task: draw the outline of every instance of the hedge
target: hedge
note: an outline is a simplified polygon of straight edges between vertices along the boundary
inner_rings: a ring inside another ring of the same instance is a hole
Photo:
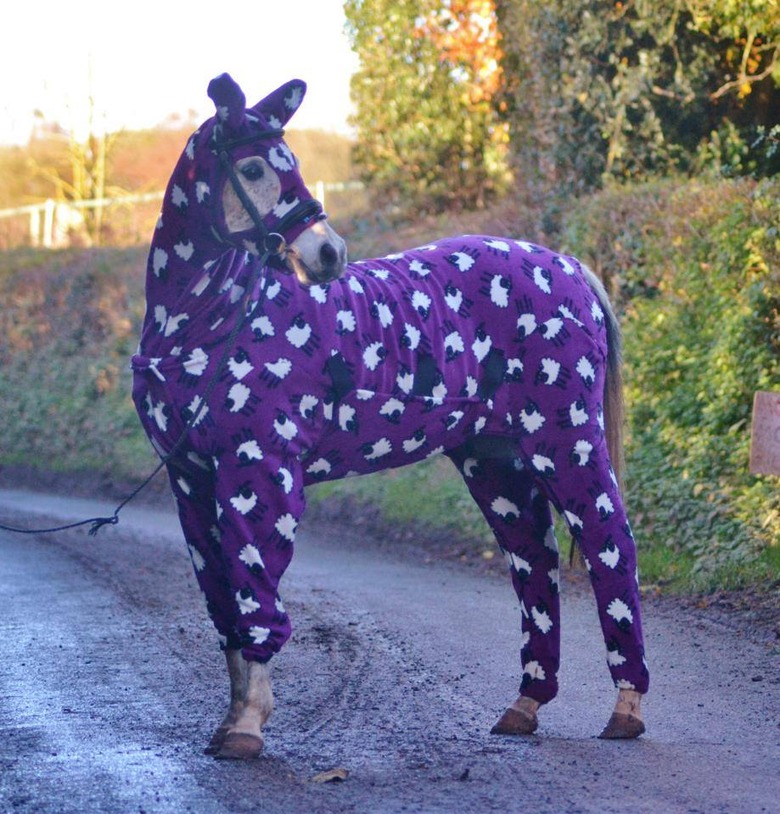
[[[694,555],[697,570],[712,571],[757,559],[780,546],[780,493],[777,478],[751,475],[748,469],[752,401],[755,391],[780,389],[780,182],[666,180],[631,188],[612,187],[590,198],[568,214],[564,235],[567,247],[595,267],[607,281],[623,319],[627,409],[627,496],[637,525],[651,542]]]

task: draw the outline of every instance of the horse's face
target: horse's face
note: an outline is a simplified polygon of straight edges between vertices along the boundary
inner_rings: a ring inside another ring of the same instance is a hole
[[[201,129],[211,162],[217,159],[216,186],[218,191],[215,229],[228,243],[260,255],[267,246],[266,234],[279,234],[284,238],[285,248],[281,255],[284,265],[304,284],[322,283],[340,277],[346,265],[346,244],[327,223],[321,207],[309,192],[301,177],[297,161],[282,138],[282,128],[299,106],[305,92],[305,85],[296,79],[279,88],[252,108],[246,109],[243,92],[230,77],[224,74],[209,83],[209,94],[217,106],[217,114],[211,127]]]

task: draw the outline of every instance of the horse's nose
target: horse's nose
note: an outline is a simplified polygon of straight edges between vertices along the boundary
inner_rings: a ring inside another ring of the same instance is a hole
[[[340,277],[344,270],[346,263],[346,251],[343,243],[333,243],[329,241],[321,245],[319,253],[322,276],[326,279],[331,280]]]
[[[326,242],[320,247],[320,259],[323,269],[330,269],[338,263],[340,259],[337,249],[330,243]]]

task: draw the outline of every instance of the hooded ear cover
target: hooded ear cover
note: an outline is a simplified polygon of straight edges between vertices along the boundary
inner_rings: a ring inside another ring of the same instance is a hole
[[[246,101],[245,96],[238,84],[226,72],[211,80],[207,90],[208,96],[214,101],[217,111],[218,120],[226,125],[230,130],[237,131],[245,119],[245,109]]]
[[[252,111],[264,118],[272,128],[283,128],[302,103],[306,90],[306,85],[302,80],[294,79],[282,85],[253,107]]]
[[[252,112],[265,119],[272,128],[282,129],[301,105],[306,91],[306,84],[302,80],[294,79],[282,85],[254,106]],[[246,107],[246,99],[242,90],[229,74],[224,73],[209,82],[207,93],[216,106],[218,120],[230,130],[237,131],[245,121]]]

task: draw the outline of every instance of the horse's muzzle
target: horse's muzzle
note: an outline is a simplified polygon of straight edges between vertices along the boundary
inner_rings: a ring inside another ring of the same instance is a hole
[[[306,263],[301,254],[294,245],[287,248],[285,260],[290,270],[294,273],[301,284],[308,285],[324,284],[339,278],[344,272],[347,261],[346,245],[341,241],[340,246],[330,242],[321,244],[315,262]]]
[[[346,268],[347,260],[347,249],[344,241],[324,219],[317,221],[299,235],[287,248],[286,260],[289,268],[293,271],[300,282],[305,285],[324,284],[340,277]]]
[[[320,269],[318,282],[326,282],[337,279],[343,274],[346,267],[347,259],[346,244],[339,238],[340,244],[338,246],[331,242],[324,243],[320,249]]]

